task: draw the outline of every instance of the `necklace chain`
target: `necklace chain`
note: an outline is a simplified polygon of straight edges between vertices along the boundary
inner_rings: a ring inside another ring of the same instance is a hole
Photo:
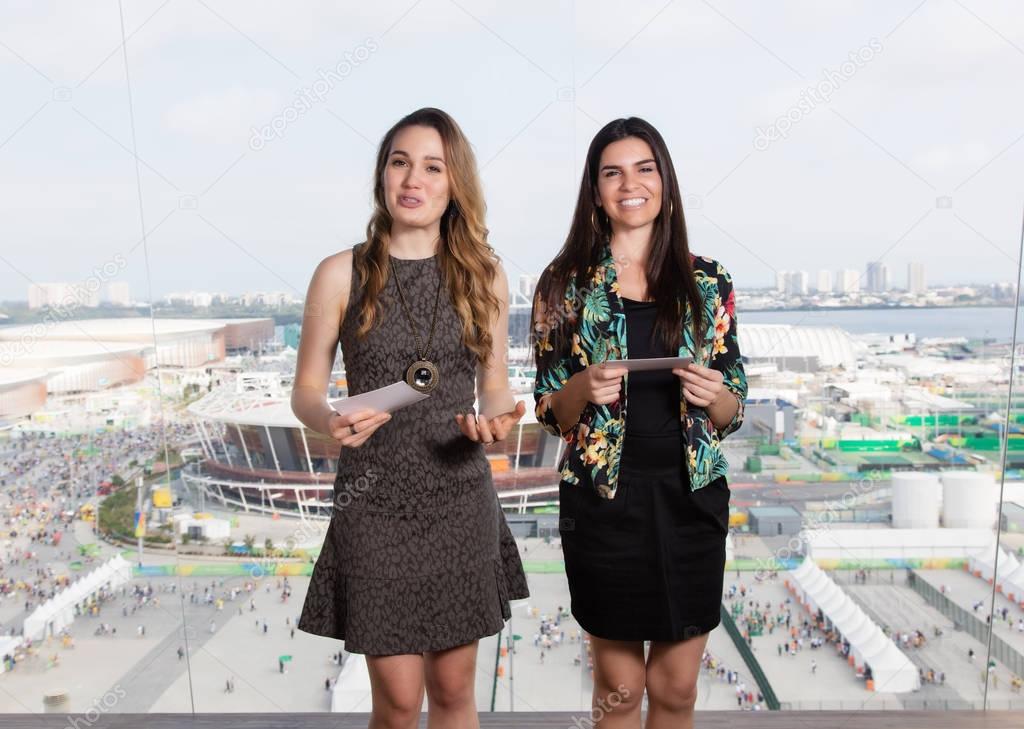
[[[430,347],[435,330],[441,286],[441,277],[439,276],[433,312],[426,345],[426,348],[421,351],[420,340],[415,321],[407,303],[398,273],[397,268],[392,262],[391,266],[398,289],[400,300],[411,327],[414,339],[417,356],[422,360],[426,360],[428,356]]]

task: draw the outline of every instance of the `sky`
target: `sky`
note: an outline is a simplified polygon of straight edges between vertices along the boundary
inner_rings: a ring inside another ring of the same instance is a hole
[[[780,270],[858,269],[879,258],[888,265],[893,285],[904,286],[907,262],[925,261],[928,284],[1015,281],[1024,202],[1024,7],[994,0],[679,0],[502,2],[462,0],[266,3],[214,0],[134,0],[123,7],[124,36],[118,2],[24,2],[0,6],[0,300],[25,300],[29,282],[126,280],[138,301],[182,290],[282,290],[302,297],[318,261],[363,239],[369,211],[375,146],[391,124],[419,106],[439,106],[456,118],[475,148],[487,196],[490,237],[510,277],[543,269],[565,240],[587,145],[604,122],[639,115],[656,126],[668,143],[682,187],[691,251],[720,260],[739,288],[773,286]]]

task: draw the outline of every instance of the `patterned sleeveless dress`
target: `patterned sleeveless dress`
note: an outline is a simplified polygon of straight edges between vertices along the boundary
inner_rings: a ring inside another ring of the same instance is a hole
[[[435,332],[428,356],[439,368],[439,383],[427,399],[398,410],[360,448],[342,448],[334,488],[333,511],[321,552],[315,565],[297,627],[305,632],[344,640],[346,651],[375,655],[411,654],[456,647],[499,632],[510,615],[509,600],[530,596],[516,544],[499,505],[483,445],[463,436],[453,415],[472,412],[475,399],[475,357],[461,341],[461,320],[442,288]],[[350,396],[404,380],[406,368],[417,358],[411,326],[402,308],[393,275],[380,295],[382,315],[362,342],[355,336],[362,289],[354,271],[351,293],[339,334]],[[441,272],[439,255],[423,259],[391,259],[424,346],[433,311],[437,286]]]

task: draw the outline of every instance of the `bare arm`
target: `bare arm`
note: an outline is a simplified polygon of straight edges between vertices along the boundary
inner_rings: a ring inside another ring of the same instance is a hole
[[[617,399],[626,370],[611,364],[590,365],[583,351],[575,345],[577,334],[573,334],[575,343],[561,342],[562,351],[553,357],[545,356],[546,352],[553,350],[551,336],[553,325],[546,313],[539,286],[534,298],[532,320],[534,328],[534,352],[537,369],[534,393],[536,418],[543,428],[553,435],[566,438],[575,430],[588,403],[609,404]],[[575,299],[573,287],[568,298]],[[573,372],[577,366],[584,367]]]
[[[346,250],[323,259],[313,273],[306,295],[291,403],[294,414],[307,427],[319,433],[330,434],[328,422],[334,411],[327,402],[327,386],[337,350],[340,326],[348,300],[352,275],[352,251]]]
[[[327,387],[338,344],[340,325],[344,318],[352,280],[352,251],[347,250],[326,258],[317,266],[307,290],[291,402],[293,413],[307,428],[332,437],[345,447],[360,447],[378,427],[390,419],[389,413],[378,413],[368,410],[342,415],[336,412],[327,402]]]
[[[492,417],[512,410],[516,406],[516,401],[510,390],[508,371],[509,286],[504,269],[499,262],[492,287],[492,291],[499,301],[499,308],[491,324],[492,345],[487,359],[477,365],[476,381],[480,412],[487,417]]]
[[[508,378],[508,349],[509,289],[506,275],[499,262],[491,290],[498,299],[499,307],[491,323],[491,348],[486,359],[478,364],[476,374],[479,414],[457,414],[456,419],[464,435],[470,439],[487,443],[503,439],[512,427],[525,413],[525,404],[518,402],[511,391]]]

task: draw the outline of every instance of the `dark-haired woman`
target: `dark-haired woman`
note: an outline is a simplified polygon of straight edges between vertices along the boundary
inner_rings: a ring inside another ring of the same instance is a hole
[[[298,622],[300,630],[344,640],[347,651],[366,654],[374,700],[370,727],[416,727],[426,691],[429,727],[478,727],[474,693],[477,640],[499,632],[510,615],[509,600],[529,596],[517,547],[499,505],[483,445],[503,438],[526,410],[510,393],[507,368],[508,288],[505,274],[486,237],[483,199],[473,152],[457,124],[441,110],[426,108],[402,118],[382,139],[376,161],[373,210],[365,242],[324,259],[315,270],[307,293],[291,409],[308,428],[331,436],[341,444],[331,520]],[[430,396],[391,414],[367,412],[340,415],[327,404],[326,388],[340,339],[350,396],[405,380]],[[481,414],[474,414],[474,397],[479,399]]]
[[[660,134],[646,121],[632,117],[607,124],[591,142],[571,230],[564,246],[540,278],[534,301],[534,346],[537,365],[536,416],[546,430],[566,440],[560,465],[560,529],[573,616],[591,636],[594,653],[594,712],[601,710],[601,727],[640,727],[642,695],[648,693],[647,729],[692,727],[698,673],[708,633],[719,624],[730,494],[721,440],[741,426],[747,383],[738,348],[732,277],[715,259],[690,253],[678,184],[668,150]],[[665,357],[693,357],[686,368],[629,372],[614,360]],[[644,641],[652,644],[645,660]]]

